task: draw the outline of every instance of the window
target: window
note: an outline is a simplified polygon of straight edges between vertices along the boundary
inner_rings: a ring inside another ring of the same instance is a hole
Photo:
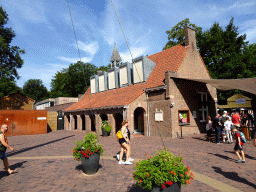
[[[209,115],[208,110],[208,97],[206,92],[199,92],[199,98],[200,98],[198,103],[199,105],[199,112],[200,122],[205,122],[206,116]]]
[[[187,110],[179,110],[178,112],[178,116],[179,124],[183,124],[190,123],[189,111]]]

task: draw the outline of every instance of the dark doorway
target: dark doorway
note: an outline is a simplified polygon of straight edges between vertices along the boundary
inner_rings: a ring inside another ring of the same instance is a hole
[[[93,113],[91,116],[90,114],[91,126],[91,131],[95,131],[94,132],[96,131],[95,124],[95,116]]]
[[[108,120],[108,116],[106,114],[102,114],[101,117],[102,121],[107,121]]]
[[[144,109],[139,107],[140,108],[137,108],[134,112],[134,129],[136,135],[136,133],[139,134],[143,134],[144,136]]]
[[[57,114],[57,130],[64,130],[64,117],[62,113],[62,111],[58,111]]]
[[[82,123],[82,131],[85,130],[86,130],[85,125],[85,115],[81,115]]]
[[[77,116],[75,115],[73,115],[74,123],[74,130],[77,130]]]
[[[123,121],[123,115],[119,113],[118,113],[114,115],[115,120],[116,132],[120,130],[122,126],[121,125]]]

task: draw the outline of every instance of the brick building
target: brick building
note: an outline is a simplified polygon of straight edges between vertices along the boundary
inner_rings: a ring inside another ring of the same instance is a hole
[[[17,92],[0,98],[0,110],[33,110],[34,104],[35,101],[31,98],[19,92]]]
[[[64,110],[64,129],[69,130],[86,130],[87,132],[94,131],[98,134],[102,134],[100,128],[102,120],[107,120],[112,128],[111,135],[115,137],[115,133],[121,128],[121,123],[123,119],[127,119],[130,125],[130,129],[137,134],[142,134],[148,136],[158,136],[160,132],[162,136],[171,137],[179,137],[181,134],[181,125],[182,127],[183,135],[186,135],[203,132],[205,125],[204,121],[207,114],[212,116],[216,114],[216,105],[217,99],[216,88],[204,83],[193,81],[187,79],[211,79],[210,75],[197,49],[196,44],[195,31],[187,27],[185,29],[185,36],[186,42],[155,54],[146,57],[142,56],[134,59],[132,63],[125,63],[121,64],[121,58],[115,45],[111,60],[113,67],[106,72],[100,72],[91,77],[91,86],[85,93],[79,102],[76,103]]]

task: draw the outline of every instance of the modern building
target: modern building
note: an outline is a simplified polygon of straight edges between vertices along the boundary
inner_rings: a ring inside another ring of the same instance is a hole
[[[78,98],[76,97],[59,97],[57,98],[49,98],[45,100],[38,102],[35,104],[35,110],[45,110],[45,108],[52,107],[58,105],[62,105],[62,104],[78,102]]]
[[[91,82],[90,87],[84,94],[80,101],[67,108],[64,112],[64,129],[69,130],[84,130],[88,132],[94,131],[98,134],[102,134],[100,129],[102,120],[107,120],[112,128],[111,133],[112,137],[121,127],[121,122],[125,119],[129,121],[130,131],[147,136],[153,136],[176,137],[202,132],[205,128],[205,119],[206,115],[214,116],[216,112],[217,96],[215,88],[208,84],[194,81],[188,79],[211,79],[210,75],[197,49],[195,35],[195,31],[185,26],[185,43],[177,45],[171,48],[149,56],[143,56],[133,59],[132,63],[121,63],[121,59],[116,44],[111,58],[112,68],[105,72],[98,73],[90,78]]]

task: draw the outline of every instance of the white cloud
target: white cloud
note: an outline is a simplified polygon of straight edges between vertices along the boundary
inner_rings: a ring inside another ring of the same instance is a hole
[[[86,44],[81,41],[78,41],[78,45],[80,50],[82,50],[86,53],[90,55],[87,57],[81,57],[81,61],[86,62],[91,62],[94,56],[97,52],[99,48],[98,42],[93,42],[89,44]],[[63,61],[73,63],[77,63],[75,62],[80,61],[80,58],[73,58],[61,56],[58,56],[57,58]],[[77,46],[75,43],[74,47],[77,48]],[[81,52],[79,53],[83,55]]]
[[[134,59],[140,56],[145,55],[149,48],[150,47],[131,47],[131,50],[133,59]],[[123,62],[131,62],[132,60],[131,55],[128,49],[126,52],[120,52],[120,56],[121,56]]]

